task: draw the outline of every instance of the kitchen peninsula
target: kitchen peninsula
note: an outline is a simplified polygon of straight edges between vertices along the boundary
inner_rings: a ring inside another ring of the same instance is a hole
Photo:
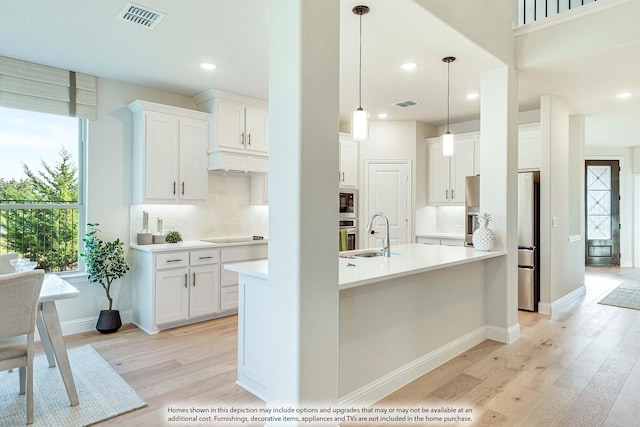
[[[372,249],[341,252],[339,263],[339,350],[339,404],[370,404],[486,339],[490,327],[486,321],[486,313],[489,308],[486,299],[485,263],[493,258],[504,256],[507,252],[480,252],[470,248],[433,245],[410,244],[393,246],[391,256],[361,257],[357,255]],[[238,342],[238,384],[262,399],[267,396],[266,373],[269,365],[265,357],[268,343],[268,260],[233,264],[224,268],[239,273]]]

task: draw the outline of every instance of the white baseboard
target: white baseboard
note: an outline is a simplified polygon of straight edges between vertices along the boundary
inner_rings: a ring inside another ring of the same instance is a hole
[[[565,306],[570,304],[578,300],[583,297],[586,293],[586,288],[583,284],[582,286],[578,288],[564,296],[552,302],[551,304],[539,302],[538,307],[538,313],[546,315],[551,315],[554,311],[558,311]]]
[[[369,406],[391,393],[443,364],[487,339],[487,327],[481,327],[429,353],[424,355],[404,366],[338,399],[339,406],[347,406],[360,405]]]
[[[63,335],[68,335],[86,332],[95,330],[98,317],[98,315],[84,318],[76,319],[69,321],[61,322],[61,326]],[[127,310],[125,311],[120,311],[121,320],[123,324],[132,322],[132,310]],[[40,340],[39,336],[36,332],[35,340]]]
[[[487,327],[487,338],[491,340],[499,342],[508,344],[512,343],[521,337],[519,322],[507,329],[489,325]]]
[[[548,303],[539,302],[538,305],[538,311],[540,314],[547,315],[551,315],[552,306]]]

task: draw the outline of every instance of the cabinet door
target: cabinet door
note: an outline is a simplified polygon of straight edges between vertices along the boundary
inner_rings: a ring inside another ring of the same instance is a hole
[[[144,134],[145,154],[144,164],[145,172],[145,199],[155,199],[170,200],[176,198],[178,181],[178,164],[176,160],[179,154],[178,149],[178,118],[172,115],[154,112],[145,112],[145,130]]]
[[[458,204],[464,204],[465,200],[465,177],[474,175],[475,153],[475,139],[459,139],[456,141],[455,152],[451,162],[450,202]]]
[[[435,142],[429,144],[429,169],[428,173],[429,185],[429,202],[438,204],[449,203],[450,199],[449,177],[450,169],[450,158],[442,155],[442,142]]]
[[[208,149],[208,122],[196,119],[180,118],[180,146],[179,169],[180,180],[179,183],[179,198],[193,200],[204,200],[207,198],[208,180],[207,147]]]
[[[252,107],[247,107],[245,110],[245,129],[246,135],[245,146],[244,148],[248,151],[264,154],[268,152],[268,136],[269,132],[268,119],[268,112],[263,109]]]
[[[268,174],[258,173],[251,175],[251,205],[268,205]]]
[[[220,276],[219,264],[214,264],[210,265],[194,266],[190,268],[190,294],[189,317],[195,317],[215,313],[220,311],[220,302],[219,298],[220,292],[219,280]]]
[[[358,147],[357,142],[353,141],[340,140],[340,186],[349,187],[357,187],[358,179]]]
[[[231,148],[240,150],[244,150],[244,105],[232,102],[220,100],[217,104],[216,138],[216,142],[219,147]]]
[[[188,276],[188,268],[175,269],[159,271],[156,274],[156,324],[160,324],[188,319],[189,301]]]

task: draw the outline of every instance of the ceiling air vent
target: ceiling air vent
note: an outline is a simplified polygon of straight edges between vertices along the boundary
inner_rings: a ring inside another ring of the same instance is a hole
[[[407,101],[403,101],[392,104],[394,105],[401,108],[405,108],[410,106],[417,105],[417,103],[413,101],[409,100],[405,100]]]
[[[131,3],[127,3],[118,16],[119,19],[151,29],[155,27],[166,15],[148,8]]]

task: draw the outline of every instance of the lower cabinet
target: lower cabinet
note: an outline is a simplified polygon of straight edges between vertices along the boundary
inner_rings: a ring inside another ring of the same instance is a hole
[[[221,310],[237,309],[238,305],[238,273],[224,269],[224,265],[235,263],[262,259],[266,259],[268,255],[268,247],[266,243],[263,244],[257,244],[242,246],[221,247],[221,289],[220,293],[221,299]]]
[[[133,248],[132,253],[132,312],[133,322],[145,332],[151,334],[173,327],[237,313],[238,303],[238,274],[223,269],[223,264],[267,258],[267,242],[259,244],[171,251],[155,251],[151,248]]]
[[[464,238],[457,239],[451,238],[443,238],[427,237],[417,236],[416,241],[417,243],[426,244],[436,245],[451,246],[464,246]]]

